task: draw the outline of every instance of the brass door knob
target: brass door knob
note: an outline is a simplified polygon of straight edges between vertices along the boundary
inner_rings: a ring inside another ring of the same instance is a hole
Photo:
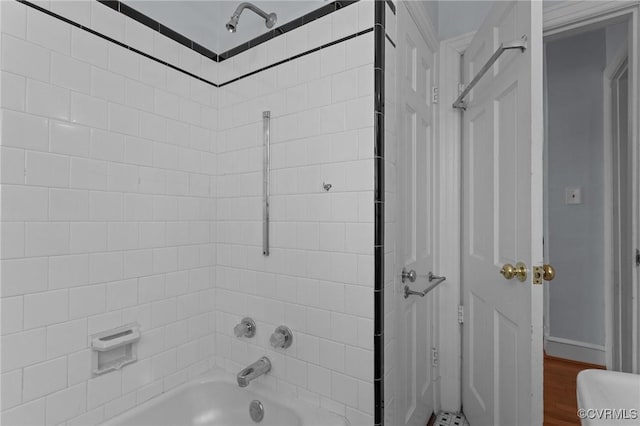
[[[526,265],[522,262],[518,262],[515,267],[516,269],[516,277],[517,277],[519,281],[523,282],[526,280],[527,276],[527,269]]]
[[[525,264],[521,262],[517,262],[515,266],[508,264],[504,264],[500,272],[505,279],[509,280],[516,276],[519,281],[523,282],[526,280],[527,274],[527,269]]]
[[[554,279],[555,275],[555,270],[552,266],[548,264],[544,264],[543,267],[543,279],[546,281],[551,281]]]
[[[515,275],[515,270],[514,266],[508,263],[503,265],[502,269],[500,271],[504,278],[508,280],[512,279]]]

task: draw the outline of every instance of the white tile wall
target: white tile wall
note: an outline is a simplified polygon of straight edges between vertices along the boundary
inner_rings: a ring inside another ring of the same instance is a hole
[[[273,362],[273,373],[259,381],[348,417],[353,425],[372,424],[373,302],[373,32],[261,72],[218,89],[15,2],[2,2],[2,201],[0,229],[2,242],[2,422],[8,424],[96,424],[182,383],[216,364],[233,372],[266,353]],[[218,83],[372,26],[373,12],[370,2],[361,2],[216,65],[96,2],[79,2],[76,8],[62,2],[46,6],[98,31]],[[138,351],[139,361],[119,371],[92,378],[88,335],[132,321],[141,323],[143,335]],[[267,259],[261,255],[261,110],[272,110],[272,255]],[[270,333],[279,324],[289,324],[296,336],[293,348],[273,351],[268,342]],[[251,341],[233,338],[232,327],[245,314],[258,321],[258,335]],[[322,189],[323,181],[334,185],[329,193]]]
[[[172,96],[173,105],[189,105],[182,118],[180,108],[156,107],[156,93],[166,90],[164,80],[146,77],[166,74],[166,67],[143,59],[119,47],[16,2],[2,2],[2,206],[1,210],[2,268],[2,424],[95,424],[193,376],[213,365],[214,307],[198,301],[213,301],[215,270],[215,233],[211,233],[215,201],[215,122],[204,121],[202,111],[217,111],[216,88],[186,80],[188,90]],[[88,343],[90,334],[133,321],[141,323],[140,361],[120,371],[92,378]],[[56,5],[58,12],[108,31],[124,30],[124,17],[95,2],[79,3],[76,8]],[[189,297],[197,303],[177,317],[178,297]],[[181,127],[178,134],[186,139],[167,140],[165,132],[168,126]],[[189,261],[177,262],[180,250],[188,251]],[[128,31],[129,41],[145,35]],[[172,282],[171,291],[165,291],[165,282]],[[192,134],[193,144],[183,143]]]
[[[372,144],[373,108],[373,84],[358,84],[361,77],[371,82],[373,55],[360,55],[347,64],[346,53],[354,45],[373,51],[373,36],[369,33],[229,85],[220,89],[217,206],[218,255],[216,304],[218,332],[216,350],[219,364],[233,373],[264,353],[272,360],[273,386],[317,403],[350,419],[353,424],[372,424],[373,406],[372,386],[373,372],[373,166],[371,149],[358,150],[359,144]],[[266,258],[261,255],[261,110],[272,111],[272,200],[271,255]],[[296,338],[292,347],[285,351],[271,349],[268,340],[271,333],[282,321],[293,329]],[[258,331],[255,339],[236,339],[231,328],[246,314],[257,320]],[[328,193],[323,188],[323,181],[333,185]],[[316,64],[316,69],[308,73],[306,64]]]

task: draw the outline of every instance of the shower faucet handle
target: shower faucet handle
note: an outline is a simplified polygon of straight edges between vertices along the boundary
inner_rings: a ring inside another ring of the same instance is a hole
[[[293,339],[293,335],[291,331],[288,327],[284,326],[279,326],[271,336],[270,341],[271,346],[275,348],[283,348],[285,349],[290,347],[292,343]]]
[[[248,317],[244,317],[241,322],[234,327],[234,333],[236,337],[246,337],[250,338],[255,336],[256,330],[256,325],[254,321]]]

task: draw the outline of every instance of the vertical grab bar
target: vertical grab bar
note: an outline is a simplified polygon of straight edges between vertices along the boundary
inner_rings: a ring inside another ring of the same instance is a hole
[[[270,111],[263,111],[263,256],[269,256],[269,206],[270,184]]]

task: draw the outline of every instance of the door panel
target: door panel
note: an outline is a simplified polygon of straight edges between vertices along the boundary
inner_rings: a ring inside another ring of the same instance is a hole
[[[488,115],[484,109],[480,109],[469,121],[468,132],[468,146],[470,157],[468,168],[469,180],[469,214],[468,218],[469,224],[469,254],[479,260],[489,260],[493,257],[490,248],[486,243],[492,238],[493,230],[493,221],[491,215],[493,200],[493,192],[483,193],[483,189],[491,187],[493,180],[494,159],[491,150],[477,145],[477,141],[486,141],[489,137],[489,130]]]
[[[428,284],[426,276],[433,266],[433,205],[434,201],[433,178],[434,171],[433,120],[434,114],[431,95],[435,73],[435,51],[430,48],[418,29],[405,3],[398,2],[398,40],[397,51],[400,56],[398,63],[405,69],[398,71],[399,116],[398,138],[399,144],[398,173],[401,210],[399,228],[398,277],[401,273],[400,269],[415,270],[418,276],[414,283],[405,283],[415,290],[423,290]],[[400,368],[397,392],[400,401],[397,419],[392,420],[394,425],[425,425],[434,409],[434,377],[431,359],[431,352],[434,345],[434,319],[437,312],[433,295],[404,297],[402,284],[398,280],[399,286],[395,302],[401,319],[398,323],[397,335],[401,337],[398,343],[399,358],[403,364]]]
[[[541,127],[542,96],[533,95],[542,89],[541,10],[537,2],[512,1],[496,3],[464,55],[463,67],[466,81],[470,81],[500,45],[520,39],[524,34],[530,42],[525,52],[506,51],[470,93],[463,117],[463,160],[462,281],[466,320],[463,326],[463,409],[472,425],[512,425],[537,424],[542,422],[542,372],[540,360],[542,356],[542,340],[537,341],[542,329],[541,286],[532,286],[532,267],[540,265],[542,258],[542,204],[533,201],[542,199],[542,148]],[[528,270],[527,279],[523,282],[516,279],[506,280],[500,273],[503,263],[525,262]]]
[[[517,115],[517,94],[518,88],[517,83],[509,87],[506,91],[499,95],[494,104],[495,117],[494,122],[497,133],[494,139],[494,150],[496,151],[497,163],[500,167],[495,175],[495,189],[497,213],[494,217],[494,229],[497,234],[496,241],[495,259],[496,265],[515,262],[514,252],[517,256],[517,214],[515,201],[517,194],[516,182],[508,177],[515,176],[518,158],[517,146],[513,143],[516,139]],[[501,175],[506,175],[507,179],[501,179]]]
[[[490,310],[487,303],[476,294],[471,293],[468,305],[469,315],[470,320],[469,325],[470,336],[469,334],[468,378],[469,382],[468,387],[471,392],[471,396],[479,406],[482,411],[486,411],[489,407],[493,405],[493,378],[490,369],[485,368],[486,359],[493,359],[493,348],[490,340],[477,337],[487,335],[491,332],[491,321]],[[470,416],[466,407],[463,400],[463,406]]]

